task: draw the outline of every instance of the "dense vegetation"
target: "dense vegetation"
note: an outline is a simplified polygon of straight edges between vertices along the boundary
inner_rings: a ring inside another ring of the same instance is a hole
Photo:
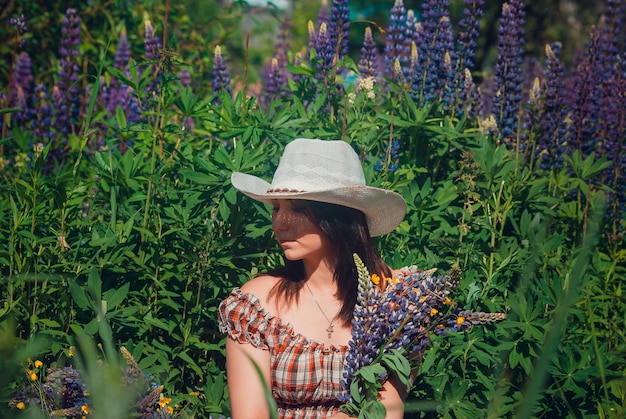
[[[567,39],[550,41],[541,57],[525,53],[523,0],[505,2],[498,20],[495,65],[477,69],[474,63],[484,9],[483,0],[466,0],[462,19],[452,21],[447,0],[425,0],[418,11],[407,10],[401,0],[389,7],[387,28],[370,27],[361,35],[362,47],[353,50],[349,2],[338,0],[322,5],[310,20],[308,45],[293,41],[291,17],[283,14],[275,46],[253,71],[250,60],[234,68],[221,47],[236,38],[245,58],[251,38],[226,25],[211,39],[198,39],[198,48],[170,49],[179,37],[193,38],[198,22],[166,4],[151,11],[163,14],[160,29],[147,20],[139,28],[125,24],[137,19],[137,6],[121,0],[113,3],[127,19],[103,28],[83,23],[97,21],[98,10],[58,9],[34,16],[6,16],[4,50],[10,49],[11,63],[2,81],[0,159],[0,368],[0,416],[30,415],[10,401],[24,385],[41,389],[46,367],[79,366],[89,387],[89,402],[78,389],[55,398],[58,408],[80,407],[77,416],[122,417],[124,401],[134,400],[117,382],[118,351],[123,347],[160,392],[140,401],[149,407],[172,407],[174,417],[229,416],[224,369],[224,339],[217,329],[216,307],[229,291],[260,270],[280,263],[280,252],[271,235],[268,208],[236,193],[229,181],[232,170],[271,177],[284,144],[296,137],[346,140],[361,154],[369,184],[392,188],[406,198],[410,211],[396,231],[376,241],[385,260],[397,267],[411,264],[445,271],[458,263],[463,273],[456,301],[467,309],[508,313],[506,321],[467,332],[434,337],[406,405],[407,417],[622,417],[626,412],[625,274],[626,60],[626,7],[619,0],[607,0],[581,51],[566,65],[558,56]],[[58,54],[47,62],[29,54],[30,40],[47,38],[27,31],[39,19],[50,19],[49,34],[59,34]],[[74,384],[80,380],[67,371],[63,379]]]

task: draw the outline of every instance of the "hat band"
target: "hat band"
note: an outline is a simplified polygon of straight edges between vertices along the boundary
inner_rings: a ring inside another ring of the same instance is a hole
[[[281,188],[283,189],[269,189],[265,192],[268,194],[279,193],[299,193],[306,192],[305,190],[301,190],[293,189]]]

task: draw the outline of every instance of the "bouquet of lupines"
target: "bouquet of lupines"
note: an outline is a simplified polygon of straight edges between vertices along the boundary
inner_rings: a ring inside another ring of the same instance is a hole
[[[498,321],[505,318],[504,313],[488,313],[463,310],[454,307],[450,295],[458,286],[460,275],[459,267],[453,267],[448,275],[434,276],[435,270],[423,271],[411,270],[402,279],[392,278],[380,278],[377,274],[371,275],[356,253],[354,257],[358,273],[358,294],[353,317],[352,338],[350,342],[342,382],[345,392],[342,396],[343,403],[341,411],[353,417],[364,418],[380,418],[385,416],[386,411],[377,394],[387,379],[393,374],[408,389],[411,385],[411,370],[418,366],[420,356],[427,344],[431,333],[440,334],[468,330],[472,325]]]

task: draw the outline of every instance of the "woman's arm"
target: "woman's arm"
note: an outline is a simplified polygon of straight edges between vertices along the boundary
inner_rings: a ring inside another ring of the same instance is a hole
[[[404,401],[407,395],[407,391],[404,385],[395,377],[392,377],[384,383],[382,388],[379,393],[381,400],[387,411],[385,419],[403,419],[404,411]]]
[[[257,348],[248,343],[240,343],[231,338],[227,338],[226,347],[226,366],[232,419],[269,419],[269,408],[263,392],[262,379],[270,386],[270,360],[269,351]],[[260,369],[262,377],[259,376],[254,364]]]

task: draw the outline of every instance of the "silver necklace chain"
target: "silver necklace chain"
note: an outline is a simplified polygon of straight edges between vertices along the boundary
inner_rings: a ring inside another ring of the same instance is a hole
[[[326,330],[328,334],[328,338],[330,339],[334,330],[334,326],[333,323],[335,318],[332,319],[334,320],[330,320],[324,311],[316,298],[307,282],[305,282],[305,284],[311,294],[312,298],[322,314],[328,322],[329,324]]]

